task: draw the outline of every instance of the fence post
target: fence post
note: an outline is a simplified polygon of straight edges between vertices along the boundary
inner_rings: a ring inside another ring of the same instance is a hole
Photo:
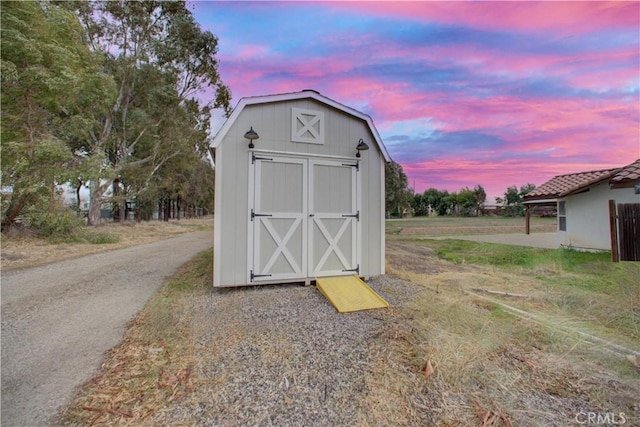
[[[610,225],[611,247],[611,254],[612,262],[619,262],[618,241],[616,213],[616,205],[615,200],[609,200],[609,219]]]

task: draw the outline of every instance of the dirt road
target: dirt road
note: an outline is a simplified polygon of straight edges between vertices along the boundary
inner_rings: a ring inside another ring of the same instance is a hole
[[[174,238],[120,250],[88,256],[31,269],[3,272],[1,293],[2,305],[1,365],[2,393],[1,426],[33,426],[50,425],[59,407],[71,398],[76,387],[88,379],[99,368],[104,352],[120,342],[127,323],[144,305],[148,299],[177,268],[196,254],[211,247],[213,238],[212,231],[185,234]]]

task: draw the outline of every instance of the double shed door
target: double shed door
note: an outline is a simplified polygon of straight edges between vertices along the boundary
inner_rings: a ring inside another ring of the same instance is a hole
[[[358,166],[356,162],[256,155],[252,158],[253,190],[250,199],[251,208],[249,230],[249,282],[288,280],[302,280],[315,277],[355,274],[359,272],[359,227]]]

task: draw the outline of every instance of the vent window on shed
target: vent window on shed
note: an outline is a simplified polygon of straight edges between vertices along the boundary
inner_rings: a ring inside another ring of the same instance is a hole
[[[292,108],[292,131],[291,140],[294,142],[317,144],[324,144],[325,125],[324,120],[324,112],[297,108]]]

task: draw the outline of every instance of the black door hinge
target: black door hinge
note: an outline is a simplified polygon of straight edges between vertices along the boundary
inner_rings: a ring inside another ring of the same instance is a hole
[[[255,155],[256,154],[252,152],[252,164],[255,164],[255,161],[258,160],[264,160],[273,161],[273,158],[259,157]]]
[[[359,276],[359,264],[355,267],[357,268],[351,269],[343,269],[342,272],[356,272]]]
[[[253,282],[255,278],[264,277],[270,277],[273,275],[269,274],[263,275],[258,275],[254,274],[253,270],[250,270],[250,281]]]
[[[274,215],[270,214],[263,214],[255,213],[253,208],[252,210],[251,208],[250,217],[251,217],[251,221],[253,221],[255,217],[271,217]]]
[[[342,214],[342,217],[345,218],[352,217],[357,219],[358,222],[359,220],[359,211],[358,211],[354,214]]]
[[[359,162],[357,162],[354,164],[343,163],[342,166],[346,166],[355,167],[358,172],[359,170]]]

